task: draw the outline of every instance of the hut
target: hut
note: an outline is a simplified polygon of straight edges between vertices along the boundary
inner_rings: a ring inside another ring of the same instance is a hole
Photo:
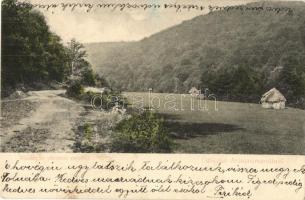
[[[286,98],[284,97],[282,93],[275,88],[273,88],[264,94],[263,95],[260,102],[261,102],[263,108],[281,109],[285,109]]]
[[[190,93],[192,97],[197,97],[200,93],[200,89],[199,91],[196,87],[192,87],[189,91],[189,93]]]

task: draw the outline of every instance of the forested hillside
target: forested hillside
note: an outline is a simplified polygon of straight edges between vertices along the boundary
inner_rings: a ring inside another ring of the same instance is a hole
[[[82,44],[73,39],[65,46],[58,35],[51,32],[43,14],[37,10],[29,3],[21,3],[16,0],[5,0],[1,2],[2,18],[1,59],[1,96],[7,96],[15,90],[22,90],[26,91],[30,89],[38,90],[50,88],[51,83],[61,83],[58,85],[69,84],[73,80],[78,79],[84,85],[96,85],[97,83],[106,82],[100,77],[93,73],[90,63],[85,58],[87,54]]]
[[[293,9],[292,16],[285,13],[230,10],[229,12],[223,11],[218,11],[189,20],[137,42],[127,43],[112,43],[87,44],[89,59],[97,71],[103,73],[113,87],[131,91],[145,91],[151,87],[156,91],[163,92],[174,92],[185,93],[193,86],[201,88],[208,87],[222,99],[245,101],[257,101],[263,92],[272,87],[280,89],[289,100],[294,101],[305,95],[305,2],[260,2],[246,5],[249,7],[253,6],[288,7]]]

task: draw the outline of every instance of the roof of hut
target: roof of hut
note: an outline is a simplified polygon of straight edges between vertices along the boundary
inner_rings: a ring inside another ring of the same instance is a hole
[[[275,88],[273,88],[264,94],[263,95],[261,99],[261,102],[275,102],[286,101],[286,99],[280,91]]]

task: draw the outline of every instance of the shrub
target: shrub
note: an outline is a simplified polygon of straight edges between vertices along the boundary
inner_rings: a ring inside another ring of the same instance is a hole
[[[96,80],[95,75],[92,69],[87,69],[87,71],[86,69],[84,73],[83,71],[82,78],[82,84],[89,86],[95,86],[96,84]]]
[[[83,129],[84,133],[84,138],[90,142],[92,141],[93,131],[91,125],[87,123],[85,123],[83,128],[84,130]]]
[[[84,152],[88,153],[92,152],[96,152],[96,148],[97,146],[95,142],[93,141],[93,137],[94,131],[92,127],[92,124],[86,123],[82,124],[84,125],[78,126],[78,127],[76,131],[76,140],[73,146],[74,150],[74,152]]]
[[[168,132],[164,125],[164,120],[158,114],[146,111],[141,114],[133,114],[130,118],[122,120],[115,128],[116,133],[113,137],[112,151],[117,152],[170,152],[171,150],[172,142],[169,137]]]
[[[71,97],[75,98],[80,99],[83,93],[84,93],[84,89],[80,82],[81,81],[75,81],[73,82],[68,86],[66,94],[70,97]]]

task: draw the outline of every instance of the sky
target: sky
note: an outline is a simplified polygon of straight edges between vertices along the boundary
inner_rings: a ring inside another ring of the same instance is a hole
[[[38,9],[45,15],[51,30],[62,38],[63,42],[67,42],[73,38],[82,43],[102,42],[125,41],[136,41],[142,39],[167,28],[208,12],[207,5],[218,6],[224,6],[246,4],[244,3],[255,2],[252,0],[29,0],[33,4],[52,4],[63,5],[60,3],[89,3],[95,5],[89,12],[86,12],[87,8],[76,7],[73,13],[69,7],[64,11],[60,8],[51,9],[47,10],[42,8]],[[147,3],[150,4],[159,4],[163,5],[164,3],[175,4],[193,4],[206,7],[203,11],[191,10],[193,11],[182,10],[178,13],[175,8],[169,9],[148,9],[144,11],[143,9],[124,9],[123,11],[97,8],[96,5],[99,3],[127,3],[134,4],[135,2],[139,4]]]

